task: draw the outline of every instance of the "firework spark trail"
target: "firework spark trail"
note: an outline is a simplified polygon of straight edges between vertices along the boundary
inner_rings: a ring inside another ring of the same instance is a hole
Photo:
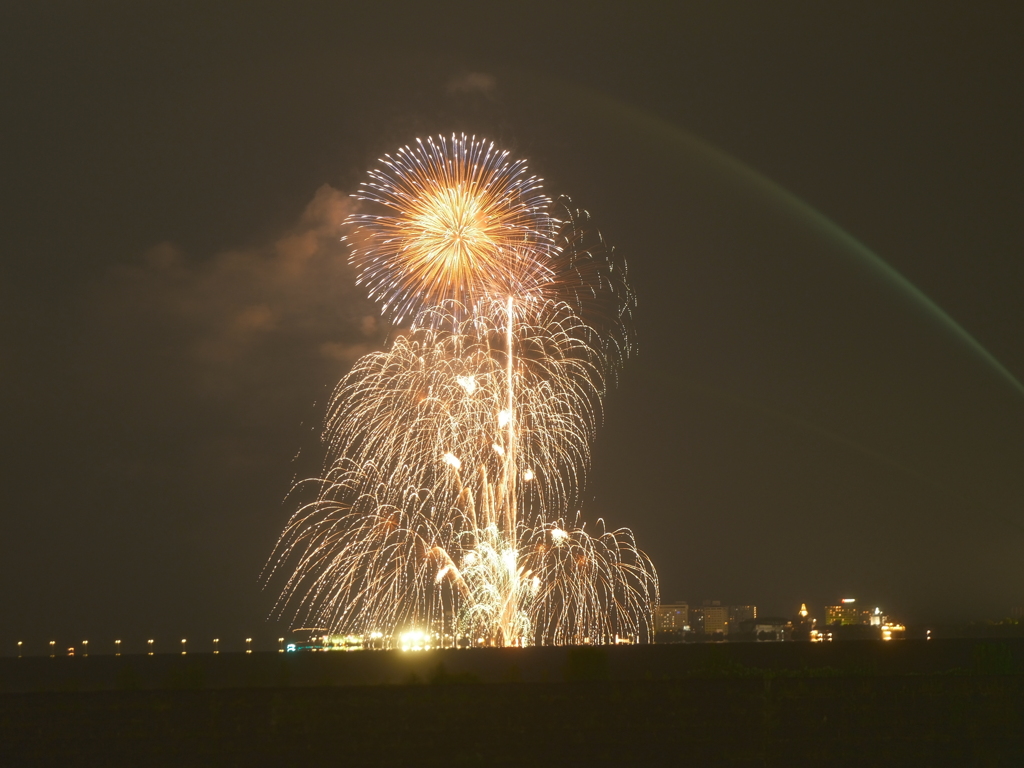
[[[606,371],[613,376],[633,352],[634,341],[632,313],[636,305],[636,298],[628,282],[627,263],[606,244],[598,231],[589,226],[590,216],[586,211],[579,211],[572,207],[571,200],[564,196],[557,201],[560,225],[552,255],[552,265],[548,280],[538,292],[545,298],[565,303],[595,331],[595,345],[602,351],[606,359]]]
[[[625,264],[588,231],[587,218],[560,199],[562,220],[555,219],[536,179],[492,145],[464,136],[421,142],[384,159],[359,197],[390,210],[384,214],[356,214],[353,260],[364,283],[396,319],[413,312],[413,328],[395,338],[390,349],[362,357],[336,387],[323,435],[329,450],[322,479],[312,480],[317,497],[294,513],[276,548],[277,562],[297,562],[278,605],[293,601],[305,620],[338,632],[392,635],[412,627],[504,645],[599,642],[648,635],[658,582],[652,565],[627,530],[591,534],[567,513],[580,503],[607,383],[631,351],[630,314],[636,302],[626,280]]]
[[[519,426],[514,435],[521,473],[531,472],[529,501],[543,510],[566,509],[578,503],[576,474],[589,466],[590,448],[601,416],[602,361],[586,341],[589,330],[564,307],[547,303],[540,305],[533,322],[515,324],[513,343],[516,354],[510,358],[501,335],[505,321],[488,312],[458,324],[449,313],[431,310],[427,324],[397,338],[390,350],[361,357],[336,389],[324,434],[335,458],[345,457],[360,465],[372,463],[387,472],[402,466],[415,467],[418,486],[445,495],[447,505],[453,506],[463,487],[452,472],[437,473],[439,464],[449,454],[462,466],[483,469],[493,478],[505,470],[506,456],[512,449],[508,427],[513,421]],[[516,405],[515,419],[509,418],[507,364],[511,363]],[[446,317],[450,330],[437,330]]]

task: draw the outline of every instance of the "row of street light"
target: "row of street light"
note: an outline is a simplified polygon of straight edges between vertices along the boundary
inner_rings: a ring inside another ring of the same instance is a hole
[[[150,656],[154,655],[155,639],[147,639],[146,644],[146,654]],[[49,655],[52,659],[57,655],[56,640],[50,640],[48,644]],[[117,638],[114,642],[114,656],[121,656],[122,640]],[[89,656],[89,640],[83,640],[81,644],[81,656]],[[187,638],[181,638],[180,655],[187,655]],[[245,640],[246,647],[245,654],[252,654],[252,638],[248,636]],[[220,638],[213,638],[213,654],[219,654]],[[23,657],[24,641],[17,641],[17,650],[19,658]],[[285,638],[281,637],[277,640],[279,645],[278,652],[285,652]],[[76,656],[76,646],[71,646],[66,649],[67,656]]]

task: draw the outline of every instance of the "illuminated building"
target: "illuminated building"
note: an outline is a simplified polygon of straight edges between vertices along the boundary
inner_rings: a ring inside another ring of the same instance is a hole
[[[704,633],[711,635],[719,633],[727,636],[729,628],[730,607],[721,605],[719,601],[706,601],[702,608],[703,616],[703,625]]]
[[[731,632],[752,632],[753,623],[757,617],[757,607],[752,605],[724,605],[718,600],[705,600],[702,605],[690,608],[689,615],[689,623],[691,630],[697,634],[712,635],[718,634],[727,635]]]
[[[868,624],[872,626],[881,626],[888,623],[888,617],[881,613],[880,608],[876,607],[872,610],[867,610],[862,612],[862,623]]]
[[[806,603],[802,603],[798,612],[792,623],[793,627],[790,635],[791,639],[799,641],[805,641],[812,640],[812,633],[815,629],[817,620],[810,616]]]
[[[750,605],[735,605],[728,608],[729,620],[729,625],[733,627],[737,626],[740,622],[757,619],[757,610],[756,606]]]
[[[655,643],[674,643],[684,641],[686,632],[690,630],[688,604],[684,602],[669,604],[663,604],[654,609],[655,634]]]
[[[810,640],[855,640],[878,639],[884,640],[903,639],[906,635],[906,627],[894,621],[878,607],[862,610],[857,608],[854,598],[845,598],[840,604],[826,607],[828,629],[811,628]]]
[[[863,623],[879,628],[881,639],[885,641],[896,639],[903,639],[906,635],[906,627],[894,621],[889,617],[883,613],[879,607],[873,609],[862,613],[864,619]]]
[[[684,631],[689,628],[689,615],[688,604],[683,602],[668,604],[662,604],[656,608],[654,614],[655,628],[656,632],[678,631]]]
[[[843,598],[839,605],[826,606],[826,624],[831,625],[837,624],[844,625],[853,625],[861,623],[861,619],[855,602],[855,598]]]

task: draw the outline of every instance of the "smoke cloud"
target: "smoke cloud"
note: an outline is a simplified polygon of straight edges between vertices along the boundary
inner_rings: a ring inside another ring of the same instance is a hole
[[[125,362],[136,375],[145,371],[169,377],[199,396],[242,396],[258,387],[288,386],[289,380],[317,374],[335,381],[356,358],[381,344],[383,333],[372,305],[358,292],[340,240],[340,225],[351,208],[352,200],[326,184],[318,190],[293,229],[262,247],[224,251],[204,260],[191,258],[172,243],[164,242],[149,249],[137,263],[112,269],[88,296],[97,337],[87,347],[102,350],[110,375],[122,377]]]
[[[327,185],[318,190],[293,227],[271,242],[196,258],[172,243],[157,243],[131,264],[115,266],[87,290],[76,356],[75,384],[91,412],[85,416],[93,440],[111,447],[106,471],[113,476],[162,477],[210,472],[216,467],[239,473],[238,478],[288,470],[288,460],[298,448],[313,463],[318,433],[330,392],[358,357],[382,346],[389,329],[377,319],[377,308],[355,284],[340,226],[355,202]]]

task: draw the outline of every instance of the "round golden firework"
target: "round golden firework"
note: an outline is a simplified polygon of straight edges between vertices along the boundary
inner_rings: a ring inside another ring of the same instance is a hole
[[[556,225],[549,212],[550,200],[542,193],[540,179],[527,175],[526,161],[509,159],[509,152],[496,149],[493,143],[464,135],[421,140],[381,159],[381,167],[371,172],[356,197],[372,210],[350,216],[346,223],[353,225],[351,262],[358,271],[358,283],[367,286],[370,297],[383,303],[385,312],[398,323],[422,309],[453,301],[471,311],[481,300],[527,295],[551,279],[549,264]]]

